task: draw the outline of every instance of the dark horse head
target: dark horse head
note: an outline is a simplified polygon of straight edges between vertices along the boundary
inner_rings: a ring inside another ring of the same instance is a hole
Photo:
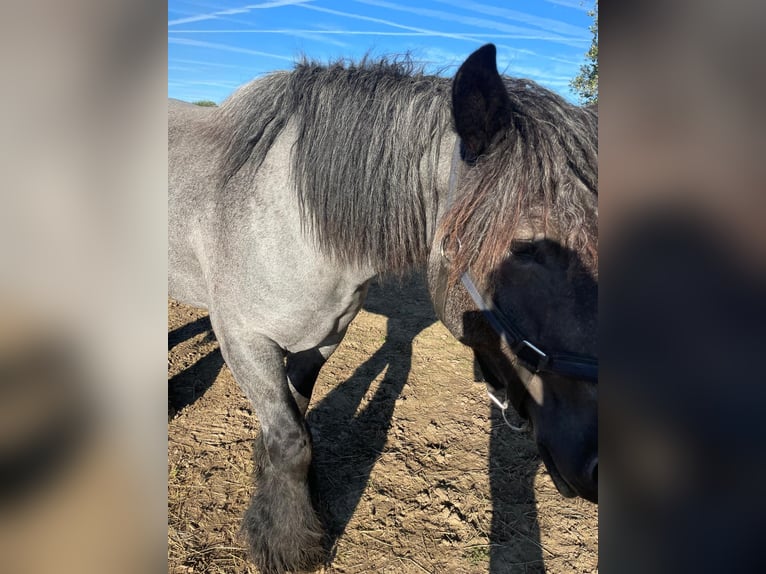
[[[579,496],[595,502],[598,496],[597,393],[597,118],[594,110],[574,106],[532,82],[501,77],[497,71],[494,46],[488,44],[470,56],[455,75],[452,92],[453,120],[458,137],[451,168],[449,197],[440,210],[440,222],[429,261],[429,284],[440,318],[456,337],[472,348],[490,392],[499,405],[512,405],[521,416],[529,420],[542,457],[559,491],[565,496]]]

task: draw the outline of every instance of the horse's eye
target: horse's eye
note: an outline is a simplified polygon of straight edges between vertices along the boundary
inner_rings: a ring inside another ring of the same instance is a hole
[[[512,256],[522,259],[535,259],[538,251],[536,243],[528,241],[514,241],[511,246],[511,252]]]

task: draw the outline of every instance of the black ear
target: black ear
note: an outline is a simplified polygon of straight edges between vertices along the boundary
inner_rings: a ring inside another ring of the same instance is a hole
[[[492,44],[487,44],[470,55],[457,71],[452,88],[452,108],[457,132],[469,157],[475,159],[487,150],[497,134],[510,127],[512,120],[512,105],[496,66],[496,47]]]

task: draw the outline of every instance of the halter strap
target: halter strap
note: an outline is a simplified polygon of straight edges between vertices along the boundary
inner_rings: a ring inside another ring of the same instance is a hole
[[[598,362],[596,358],[591,356],[578,354],[548,354],[527,339],[516,323],[506,314],[491,304],[487,303],[476,287],[469,273],[465,272],[461,276],[461,282],[475,303],[492,327],[502,338],[515,354],[519,364],[530,374],[543,373],[549,373],[591,382],[597,382],[598,376]]]
[[[547,373],[595,383],[598,379],[598,360],[594,356],[570,353],[549,354],[544,351],[537,345],[530,341],[510,315],[497,308],[493,303],[488,302],[475,285],[468,270],[461,275],[461,283],[490,325],[506,343],[516,357],[519,370],[518,374],[526,386],[534,375],[540,373]],[[443,248],[444,238],[442,242],[436,288],[433,295],[435,308],[443,319],[446,315],[446,304],[450,262]],[[458,179],[463,162],[461,155],[461,140],[457,137],[453,152],[450,170],[448,191],[445,212],[455,200]]]

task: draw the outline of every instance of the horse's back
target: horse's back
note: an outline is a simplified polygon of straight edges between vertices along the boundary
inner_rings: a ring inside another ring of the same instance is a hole
[[[216,108],[203,107],[170,98],[168,104],[168,283],[169,295],[183,302],[200,307],[207,307],[207,295],[199,260],[199,224],[211,197],[214,177],[213,147],[208,137],[209,127],[214,120]]]
[[[179,151],[183,151],[185,146],[201,143],[204,127],[209,125],[215,113],[216,108],[200,106],[176,99],[168,98],[168,136],[169,152],[172,156]],[[171,162],[170,169],[174,168]]]

